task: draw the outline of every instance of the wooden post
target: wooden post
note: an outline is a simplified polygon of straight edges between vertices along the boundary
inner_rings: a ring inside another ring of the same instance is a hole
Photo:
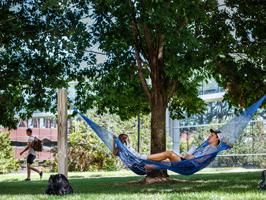
[[[59,89],[58,94],[58,103],[57,107],[58,111],[58,138],[57,136],[58,144],[57,142],[58,146],[58,173],[63,174],[67,177],[68,170],[67,153],[68,149],[67,140],[67,93],[66,89]]]

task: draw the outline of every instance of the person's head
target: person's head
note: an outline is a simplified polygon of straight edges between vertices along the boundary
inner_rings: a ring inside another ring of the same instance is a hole
[[[26,134],[29,136],[33,135],[32,134],[32,129],[28,128],[27,130],[26,128]]]
[[[221,133],[221,131],[217,130],[210,129],[211,134],[209,135],[208,139],[208,143],[215,146],[218,146],[220,142],[220,137],[219,133]]]
[[[128,142],[128,135],[126,134],[120,134],[118,137],[120,141],[124,144],[127,144]]]

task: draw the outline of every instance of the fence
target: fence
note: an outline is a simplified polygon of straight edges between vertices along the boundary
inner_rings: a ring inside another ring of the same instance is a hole
[[[266,166],[266,121],[260,120],[251,121],[242,134],[241,134],[239,139],[232,149],[220,153],[216,159],[211,165],[210,167],[235,167],[258,168],[265,168]],[[223,125],[223,123],[218,124],[204,124],[200,125],[184,126],[178,127],[180,134],[180,153],[185,152],[189,150],[193,145],[198,146],[209,134],[209,128],[217,128]]]

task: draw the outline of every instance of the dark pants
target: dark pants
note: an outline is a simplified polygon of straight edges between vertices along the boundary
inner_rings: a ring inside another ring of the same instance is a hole
[[[36,157],[35,155],[29,154],[27,157],[27,163],[29,164],[33,164],[34,161]]]

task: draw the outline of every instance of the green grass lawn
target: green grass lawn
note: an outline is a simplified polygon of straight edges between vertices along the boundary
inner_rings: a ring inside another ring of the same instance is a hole
[[[189,200],[198,199],[202,199],[206,200],[211,199],[216,199],[227,200],[225,199],[240,200],[247,199],[254,200],[258,199],[259,200],[266,199],[266,191],[258,191],[257,186],[260,176],[260,172],[222,173],[217,173],[207,172],[190,176],[171,175],[172,178],[181,180],[173,183],[165,184],[142,185],[133,183],[141,178],[126,171],[120,172],[76,173],[70,173],[69,176],[70,182],[74,190],[74,194],[62,197],[45,195],[43,193],[47,185],[47,179],[49,178],[49,174],[45,174],[43,181],[38,180],[38,175],[34,175],[31,182],[24,182],[25,174],[14,174],[0,175],[0,199],[7,200],[59,199],[73,199],[77,200],[82,199],[93,199],[106,200],[113,199],[117,200],[124,199],[150,199],[154,200],[165,199],[185,199]]]

